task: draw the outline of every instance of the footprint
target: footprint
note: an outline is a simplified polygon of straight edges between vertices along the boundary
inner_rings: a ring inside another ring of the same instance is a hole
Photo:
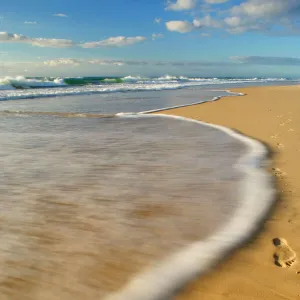
[[[285,175],[286,177],[287,173],[282,171],[281,169],[277,168],[272,168],[274,174],[277,178],[282,179]]]
[[[281,143],[277,143],[277,148],[279,149],[283,149],[284,147],[285,146]]]
[[[291,128],[287,131],[292,132],[296,131],[292,128]]]
[[[275,264],[283,268],[288,268],[292,266],[295,263],[296,259],[296,254],[288,244],[286,240],[282,238],[275,238],[274,240],[273,238],[273,243],[277,249],[275,253],[274,254]]]

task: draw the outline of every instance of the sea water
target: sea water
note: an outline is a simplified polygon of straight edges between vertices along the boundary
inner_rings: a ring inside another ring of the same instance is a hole
[[[182,118],[159,115],[136,114],[136,112],[211,100],[227,92],[214,91],[200,87],[190,87],[174,91],[129,92],[101,95],[27,99],[1,102],[0,125],[0,158],[3,169],[0,179],[0,221],[1,299],[35,299],[39,300],[62,299],[101,299],[160,300],[170,296],[187,281],[212,266],[247,237],[256,229],[273,202],[273,187],[270,178],[261,166],[267,154],[265,147],[257,142],[242,136],[228,129]],[[115,114],[122,111],[128,114]]]

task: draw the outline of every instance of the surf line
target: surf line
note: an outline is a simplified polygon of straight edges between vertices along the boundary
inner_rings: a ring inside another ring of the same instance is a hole
[[[183,121],[196,123],[202,126],[213,127],[239,140],[248,146],[248,150],[246,154],[240,158],[234,167],[239,169],[244,175],[240,192],[240,196],[243,200],[241,205],[235,212],[232,218],[221,229],[211,236],[203,240],[194,242],[187,246],[169,255],[155,265],[147,268],[130,279],[126,285],[120,290],[105,297],[104,300],[162,300],[171,299],[179,289],[184,287],[187,283],[196,277],[201,275],[214,266],[223,258],[229,254],[235,249],[247,241],[259,228],[276,200],[276,192],[274,182],[271,176],[265,169],[268,152],[267,147],[258,141],[241,134],[229,128],[183,117],[163,114],[157,114],[153,115],[147,114],[140,113],[136,114],[118,114],[117,116],[125,118],[171,118]]]

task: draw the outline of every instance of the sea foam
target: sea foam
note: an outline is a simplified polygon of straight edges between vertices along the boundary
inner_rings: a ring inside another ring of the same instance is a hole
[[[153,118],[172,118],[196,123],[202,126],[206,126],[215,128],[239,140],[247,145],[248,151],[245,156],[241,157],[235,167],[241,171],[245,176],[239,192],[239,197],[243,200],[229,222],[217,232],[204,240],[195,242],[168,256],[153,267],[149,268],[138,274],[127,283],[122,290],[108,296],[104,300],[161,300],[170,299],[177,290],[181,288],[191,280],[207,271],[207,270],[216,265],[219,260],[230,253],[234,249],[246,241],[259,227],[271,208],[275,201],[275,192],[273,180],[264,168],[268,152],[267,148],[259,142],[236,132],[226,127],[206,123],[181,117],[159,114],[154,116],[137,114],[132,115],[124,114],[119,117],[134,118],[146,117]]]
[[[53,97],[58,96],[83,95],[107,93],[135,91],[151,91],[172,90],[190,87],[204,86],[229,85],[254,84],[252,83],[263,84],[277,82],[291,81],[285,78],[211,78],[191,77],[166,75],[159,77],[144,77],[136,76],[114,77],[77,77],[53,78],[47,77],[43,78],[39,77],[27,77],[21,76],[0,78],[0,100],[9,100],[33,98]]]

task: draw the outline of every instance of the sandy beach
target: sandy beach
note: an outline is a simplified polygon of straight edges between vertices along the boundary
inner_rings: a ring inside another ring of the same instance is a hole
[[[298,115],[300,111],[300,86],[276,86],[272,87],[256,87],[235,89],[232,91],[244,93],[243,97],[225,97],[218,101],[165,111],[162,113],[178,115],[225,126],[235,129],[246,135],[260,140],[270,146],[274,153],[273,162],[269,169],[276,178],[279,199],[271,215],[265,223],[259,235],[254,238],[213,271],[190,284],[176,299],[186,299],[190,300],[201,299],[219,300],[224,299],[238,300],[243,299],[270,299],[274,300],[293,299],[300,297],[300,264],[296,263],[289,268],[281,268],[275,265],[273,255],[276,249],[273,243],[273,239],[279,237],[285,238],[295,252],[300,256],[300,221],[299,217],[300,211],[300,191],[299,187],[300,177],[299,169],[300,165],[299,159],[300,151],[300,119]]]
[[[234,177],[228,177],[233,161],[228,161],[229,169],[224,164],[225,149],[234,149],[219,131],[213,135],[213,143],[205,138],[208,129],[198,128],[197,122],[178,123],[145,117],[145,123],[141,128],[133,121],[117,119],[72,118],[62,113],[70,118],[57,118],[55,127],[58,131],[48,144],[49,134],[45,137],[44,149],[41,142],[35,153],[30,136],[6,134],[6,130],[1,137],[2,147],[12,157],[4,168],[12,188],[8,190],[3,183],[2,195],[8,205],[2,204],[2,224],[2,245],[6,245],[1,257],[0,288],[0,300],[18,300],[23,297],[29,300],[76,299],[103,299],[103,295],[117,291],[125,287],[129,279],[151,263],[157,262],[167,253],[173,253],[183,245],[190,244],[210,234],[209,225],[220,224],[223,215],[214,213],[215,206],[222,212],[220,202],[213,204],[213,195],[223,195],[217,199],[227,204],[235,198],[241,199],[235,189],[226,194]],[[273,243],[273,238],[285,238],[296,254],[300,253],[299,219],[299,183],[300,121],[298,114],[300,107],[298,96],[300,86],[241,88],[233,91],[247,94],[243,96],[222,98],[218,101],[168,110],[162,113],[187,117],[231,128],[266,143],[274,153],[273,163],[267,168],[276,179],[278,190],[278,202],[258,235],[206,275],[193,281],[174,298],[178,300],[192,300],[196,299],[225,300],[297,299],[300,295],[300,265],[296,262],[289,268],[281,268],[275,265],[273,255],[277,249]],[[31,127],[46,133],[53,130],[51,115],[40,120],[34,112],[29,118],[19,119],[19,124],[9,115],[13,131],[27,132]],[[206,171],[199,174],[199,169],[206,167],[202,160],[209,154],[206,160],[220,166],[214,170],[225,173],[211,178]],[[140,164],[136,164],[130,169],[130,157],[135,157],[137,147],[141,147]],[[112,138],[112,132],[118,133],[110,148],[103,148]],[[173,263],[171,273],[182,275],[185,268],[180,265],[181,272],[175,272]],[[125,126],[128,122],[130,136],[126,138]],[[59,134],[64,131],[69,128],[69,138]],[[160,128],[170,128],[164,137]],[[48,170],[53,177],[47,177],[42,170]],[[124,156],[125,151],[130,154],[126,164]],[[198,259],[192,259],[189,251],[189,259],[194,265]],[[99,181],[98,174],[108,174]],[[111,187],[111,178],[118,178]],[[80,173],[83,163],[85,167],[85,173]],[[216,181],[212,178],[222,178],[226,181]],[[123,186],[132,188],[132,194]],[[131,300],[131,296],[118,299]],[[229,158],[236,152],[230,150]],[[59,185],[57,178],[64,178]],[[76,128],[72,136],[70,128]],[[51,153],[51,159],[43,153]],[[93,158],[97,153],[97,165]],[[61,161],[69,161],[68,167]],[[214,212],[210,218],[207,211]],[[20,169],[29,171],[23,174]],[[130,149],[128,139],[132,141]],[[162,181],[161,177],[170,179]]]

